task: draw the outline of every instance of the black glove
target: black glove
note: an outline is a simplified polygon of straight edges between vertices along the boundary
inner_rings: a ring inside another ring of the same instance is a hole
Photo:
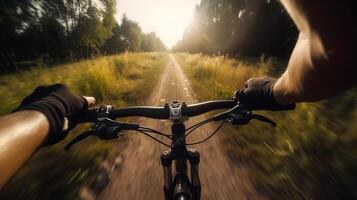
[[[88,108],[88,104],[86,100],[82,97],[77,95],[72,94],[70,90],[66,85],[62,84],[53,84],[55,85],[44,86],[40,86],[36,88],[33,92],[24,99],[20,105],[15,111],[26,110],[34,110],[42,112],[47,118],[49,122],[50,131],[48,137],[46,142],[45,140],[44,146],[52,145],[60,141],[65,138],[70,130],[74,128],[77,123],[79,118]]]
[[[245,84],[245,89],[240,89],[235,92],[235,99],[244,105],[248,106],[251,110],[269,110],[273,111],[286,110],[292,110],[295,108],[295,104],[282,105],[275,100],[274,96],[273,91],[276,81],[276,79],[268,77],[262,77],[258,78],[253,78],[248,80]]]

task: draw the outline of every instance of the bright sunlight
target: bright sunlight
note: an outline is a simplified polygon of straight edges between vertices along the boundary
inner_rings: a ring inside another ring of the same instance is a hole
[[[178,42],[182,37],[184,30],[192,17],[195,5],[201,1],[199,0],[130,0],[117,0],[117,15],[116,17],[119,22],[122,17],[124,13],[131,19],[139,23],[140,26],[143,30],[143,32],[155,32],[162,40],[166,46],[170,48]]]

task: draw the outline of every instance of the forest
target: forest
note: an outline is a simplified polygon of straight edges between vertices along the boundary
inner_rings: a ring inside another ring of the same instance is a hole
[[[270,56],[287,57],[295,44],[297,36],[297,29],[282,6],[279,1],[273,0],[256,1],[238,0],[202,0],[200,4],[195,7],[193,19],[184,32],[183,39],[177,43],[173,49],[177,51],[186,51],[192,53],[197,53],[199,52],[211,54],[227,54],[233,56],[261,56],[262,54]]]
[[[15,71],[21,68],[25,68],[34,65],[34,61],[39,60],[46,63],[62,63],[75,60],[83,59],[98,55],[103,55],[114,54],[127,51],[158,51],[166,48],[162,41],[158,38],[154,32],[148,33],[143,33],[137,22],[131,20],[124,15],[120,23],[115,19],[116,7],[116,0],[47,0],[2,0],[0,6],[0,48],[1,72]]]

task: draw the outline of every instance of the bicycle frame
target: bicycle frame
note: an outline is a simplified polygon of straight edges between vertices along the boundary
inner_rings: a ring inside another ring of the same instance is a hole
[[[194,149],[187,149],[186,146],[185,130],[185,126],[183,122],[173,123],[171,128],[173,140],[171,149],[164,152],[161,156],[161,163],[163,168],[164,178],[164,184],[163,191],[164,189],[165,200],[188,199],[199,200],[200,196],[201,188],[199,176],[199,168],[200,154]],[[189,179],[187,175],[187,160],[190,163],[191,181]],[[172,176],[172,164],[174,160],[176,174],[175,175],[173,180]]]

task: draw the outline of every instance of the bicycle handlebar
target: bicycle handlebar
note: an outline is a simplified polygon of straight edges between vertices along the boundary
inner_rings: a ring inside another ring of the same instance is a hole
[[[217,132],[218,129],[227,121],[234,125],[246,125],[250,120],[254,119],[271,124],[272,126],[276,126],[275,122],[259,114],[252,114],[251,109],[234,100],[214,100],[188,105],[174,101],[170,106],[166,104],[162,107],[141,106],[137,106],[118,109],[114,109],[109,105],[103,105],[94,109],[89,110],[83,115],[79,121],[79,123],[95,122],[92,126],[92,130],[82,133],[69,143],[66,147],[66,151],[74,144],[91,135],[97,136],[101,139],[113,139],[119,137],[118,133],[123,130],[136,130],[144,134],[169,147],[170,146],[153,137],[145,131],[162,135],[166,135],[153,129],[145,127],[141,127],[137,124],[125,123],[115,121],[116,118],[129,117],[145,117],[155,119],[169,119],[175,122],[182,123],[183,118],[197,116],[212,111],[222,109],[229,109],[226,111],[218,114],[195,125],[187,129],[191,129],[188,134],[202,125],[212,121],[223,121],[221,125],[214,133],[207,138],[207,139]],[[296,106],[285,106],[283,110],[289,110],[294,108]],[[190,143],[194,145],[199,143]]]
[[[130,117],[145,117],[155,119],[170,119],[170,109],[168,105],[162,107],[142,106],[137,106],[112,110],[108,113],[108,117],[113,119],[117,118]],[[214,100],[212,101],[208,101],[200,103],[188,105],[183,104],[181,108],[182,116],[191,117],[203,114],[214,110],[223,109],[229,109],[234,107],[238,103],[233,100]],[[83,117],[80,122],[83,123],[90,122],[94,122],[98,118],[98,114],[97,109],[92,109],[87,112]]]

